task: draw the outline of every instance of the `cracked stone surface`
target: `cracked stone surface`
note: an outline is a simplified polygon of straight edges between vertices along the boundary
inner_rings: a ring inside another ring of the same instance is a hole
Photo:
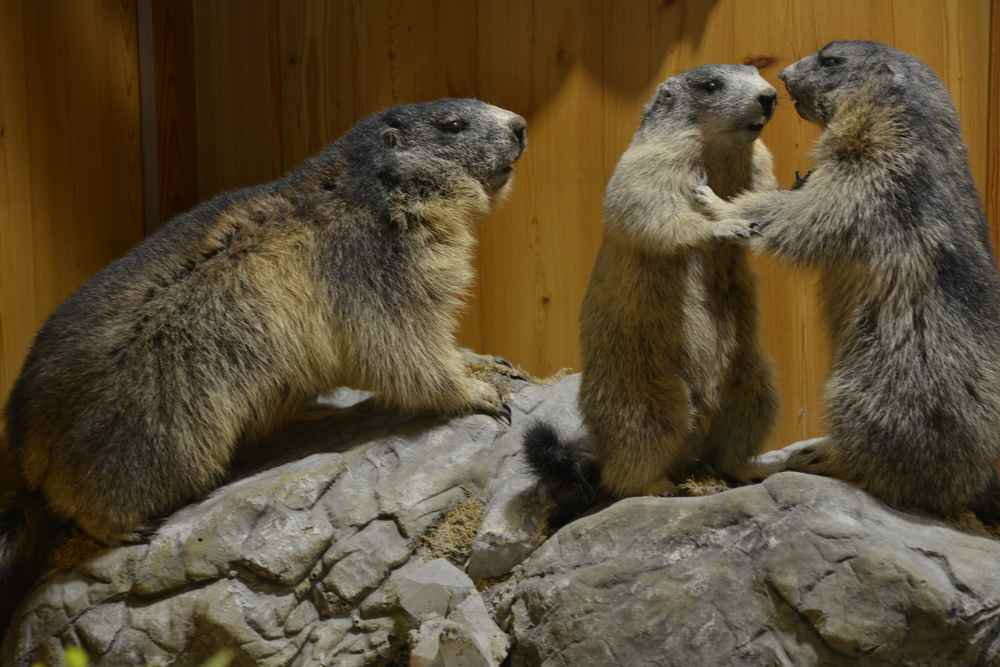
[[[104,550],[42,580],[20,609],[3,645],[2,664],[20,667],[39,661],[58,666],[65,646],[82,645],[98,665],[197,665],[223,647],[236,651],[235,665],[437,666],[730,665],[1000,665],[1000,542],[964,533],[940,521],[894,511],[846,483],[795,473],[780,473],[762,483],[700,498],[630,498],[578,520],[544,541],[545,498],[526,476],[520,448],[523,432],[535,418],[554,422],[562,434],[581,428],[575,404],[579,375],[549,385],[514,383],[511,428],[481,414],[457,418],[405,417],[381,411],[363,395],[349,392],[331,402],[341,412],[297,427],[242,453],[231,483],[169,517],[149,543]],[[473,498],[486,509],[472,546],[446,553],[470,553],[467,562],[453,564],[424,554],[424,544],[451,510]]]
[[[421,564],[414,554],[421,535],[453,507],[474,493],[486,501],[511,473],[524,428],[535,417],[548,418],[554,410],[563,414],[574,405],[579,378],[567,378],[552,386],[513,382],[511,398],[512,428],[482,414],[457,418],[407,417],[384,412],[362,394],[349,391],[326,402],[341,413],[296,427],[241,454],[234,480],[200,502],[183,508],[166,521],[149,543],[101,551],[72,570],[51,575],[37,587],[22,606],[3,644],[4,665],[61,664],[64,646],[82,645],[100,665],[196,665],[222,647],[236,649],[235,665],[353,665],[392,664],[404,651],[415,624],[384,589],[395,573]],[[468,625],[468,618],[448,621]]]
[[[834,480],[786,471],[758,484],[702,498],[638,498],[625,500],[559,530],[522,565],[511,601],[514,665],[659,665],[683,667],[696,665],[1000,665],[1000,542],[959,532],[939,521],[893,511],[859,490]]]

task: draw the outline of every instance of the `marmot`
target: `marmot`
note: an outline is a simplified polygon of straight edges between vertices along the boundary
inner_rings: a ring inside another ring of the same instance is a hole
[[[830,437],[797,449],[786,464],[789,469],[818,473],[852,481],[892,505],[945,514],[998,501],[994,463],[1000,455],[1000,281],[988,238],[988,227],[969,168],[957,115],[945,86],[929,67],[908,54],[878,43],[850,41],[832,43],[785,69],[781,75],[801,117],[824,128],[815,150],[815,167],[802,187],[793,191],[744,194],[728,203],[713,195],[710,183],[695,188],[695,197],[721,221],[762,235],[752,242],[765,251],[820,270],[826,320],[833,344],[832,371],[826,387],[826,414]]]
[[[524,118],[474,99],[447,99],[391,108],[360,121],[350,132],[279,181],[219,196],[178,218],[95,276],[56,310],[38,333],[6,407],[7,437],[22,479],[0,516],[0,588],[7,613],[40,569],[57,520],[72,520],[86,533],[104,542],[129,541],[150,522],[213,489],[223,479],[237,443],[261,438],[324,391],[343,385],[373,390],[387,405],[410,411],[510,413],[495,385],[473,377],[454,339],[457,311],[472,278],[473,214],[483,214],[509,187],[513,165],[526,146]]]
[[[761,448],[778,408],[769,365],[758,346],[754,279],[742,246],[731,241],[746,232],[745,226],[719,224],[692,208],[689,193],[693,174],[704,172],[711,184],[727,197],[749,190],[775,189],[771,155],[758,137],[777,104],[776,92],[752,66],[705,65],[672,77],[660,85],[643,114],[639,128],[608,183],[604,202],[605,236],[590,278],[580,318],[583,365],[579,404],[591,446],[562,444],[551,426],[539,422],[528,431],[524,443],[530,467],[551,489],[560,508],[550,520],[561,524],[595,500],[598,489],[612,497],[666,493],[699,461],[728,474],[741,477],[743,464]]]

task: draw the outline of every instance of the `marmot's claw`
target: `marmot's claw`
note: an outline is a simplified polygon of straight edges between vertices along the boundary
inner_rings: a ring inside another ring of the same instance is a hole
[[[497,421],[506,424],[508,427],[512,425],[512,410],[508,402],[504,401],[495,417]]]
[[[807,183],[808,179],[812,172],[812,170],[807,171],[805,175],[801,175],[797,170],[795,173],[795,181],[791,189],[794,190],[800,189],[802,187]]]
[[[523,372],[512,364],[509,360],[499,356],[494,356],[494,361],[497,367],[495,370],[497,373],[509,378],[516,380],[529,380],[528,376]]]

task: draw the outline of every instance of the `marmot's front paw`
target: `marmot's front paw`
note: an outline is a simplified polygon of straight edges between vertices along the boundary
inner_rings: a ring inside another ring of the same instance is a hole
[[[835,445],[829,437],[821,437],[793,444],[779,451],[786,453],[787,457],[786,470],[837,477],[837,467],[835,457]]]
[[[718,221],[713,224],[713,236],[720,239],[745,241],[761,234],[756,223],[750,223],[740,220],[731,220],[727,219]]]
[[[690,192],[692,199],[697,204],[713,215],[723,214],[728,213],[728,203],[717,195],[709,185],[702,183],[692,182]]]
[[[495,417],[499,421],[510,425],[512,421],[512,412],[501,391],[491,383],[479,380],[472,380],[472,398],[470,402],[473,411],[488,414]]]
[[[513,380],[528,380],[529,378],[524,372],[514,366],[506,359],[500,356],[476,353],[467,349],[463,349],[462,352],[466,364],[475,374],[479,371],[484,371],[509,378]]]

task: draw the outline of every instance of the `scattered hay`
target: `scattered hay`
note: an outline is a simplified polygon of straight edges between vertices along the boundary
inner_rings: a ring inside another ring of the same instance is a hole
[[[714,495],[726,491],[730,489],[729,485],[721,479],[708,475],[698,475],[690,477],[678,485],[676,491],[673,495],[681,497],[698,497]]]
[[[470,555],[473,541],[482,521],[484,506],[480,499],[471,493],[467,498],[447,512],[443,518],[420,537],[421,544],[420,553],[431,558],[446,558],[461,569]]]
[[[533,382],[544,385],[552,385],[557,383],[566,377],[575,373],[574,369],[566,367],[563,367],[551,375],[544,378],[538,378],[530,376]]]

